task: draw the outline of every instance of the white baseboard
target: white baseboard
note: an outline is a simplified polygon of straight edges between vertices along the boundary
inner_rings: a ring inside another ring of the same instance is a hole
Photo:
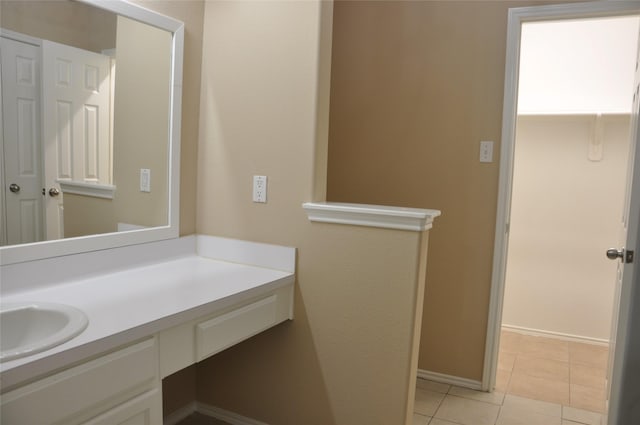
[[[208,405],[203,403],[197,402],[196,411],[201,414],[215,418],[226,422],[232,425],[268,425],[266,423],[253,419],[213,406]]]
[[[578,342],[603,346],[608,346],[609,342],[608,340],[569,334],[551,331],[528,328],[524,327],[505,324],[502,324],[502,329],[527,335],[540,336],[574,342]]]
[[[482,390],[482,385],[481,381],[478,381],[460,377],[428,371],[426,370],[418,369],[417,375],[419,379],[420,378],[442,383],[448,384],[471,389],[476,390]]]
[[[163,418],[163,425],[175,425],[196,411],[197,407],[197,402],[194,401],[175,411],[169,415]]]

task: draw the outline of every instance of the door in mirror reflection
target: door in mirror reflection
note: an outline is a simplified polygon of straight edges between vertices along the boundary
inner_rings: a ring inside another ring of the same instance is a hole
[[[0,37],[0,48],[2,79],[2,131],[3,149],[1,153],[4,177],[4,184],[2,196],[3,213],[5,220],[3,224],[4,232],[3,243],[14,244],[42,241],[44,237],[44,230],[41,162],[42,158],[40,119],[40,50],[36,46]]]
[[[74,183],[88,185],[112,185],[112,146],[113,118],[110,113],[112,98],[111,58],[105,55],[49,41],[42,40],[42,81],[44,172],[44,197],[46,241],[65,237],[64,217],[64,183]]]

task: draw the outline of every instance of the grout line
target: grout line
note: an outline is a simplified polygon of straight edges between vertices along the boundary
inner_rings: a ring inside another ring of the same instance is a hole
[[[452,386],[450,384],[449,387],[447,390],[447,391],[439,402],[437,407],[434,411],[432,418],[429,422],[430,423],[432,422],[441,406],[444,401],[444,399],[448,396]]]

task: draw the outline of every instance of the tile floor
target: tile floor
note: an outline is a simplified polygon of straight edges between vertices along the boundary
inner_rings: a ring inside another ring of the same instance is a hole
[[[413,425],[572,425],[601,425],[602,414],[569,406],[517,396],[500,392],[487,393],[430,381],[418,379],[413,419]]]
[[[496,387],[494,393],[486,393],[440,383],[418,379],[414,411],[413,425],[600,425],[605,403],[605,380],[608,357],[608,347],[541,337],[531,336],[509,331],[502,331]]]
[[[608,347],[528,335],[502,330],[496,386],[496,391],[519,396],[602,413],[605,406],[605,381],[608,358]]]

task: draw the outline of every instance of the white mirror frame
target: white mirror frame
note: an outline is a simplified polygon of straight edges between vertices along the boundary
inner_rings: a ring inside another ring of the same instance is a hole
[[[124,0],[74,0],[172,32],[172,63],[169,128],[169,145],[168,177],[169,181],[168,202],[168,225],[145,229],[70,238],[4,247],[0,247],[0,266],[28,261],[74,254],[175,238],[179,237],[179,204],[180,158],[183,48],[184,40],[184,24],[177,20],[167,17]]]

